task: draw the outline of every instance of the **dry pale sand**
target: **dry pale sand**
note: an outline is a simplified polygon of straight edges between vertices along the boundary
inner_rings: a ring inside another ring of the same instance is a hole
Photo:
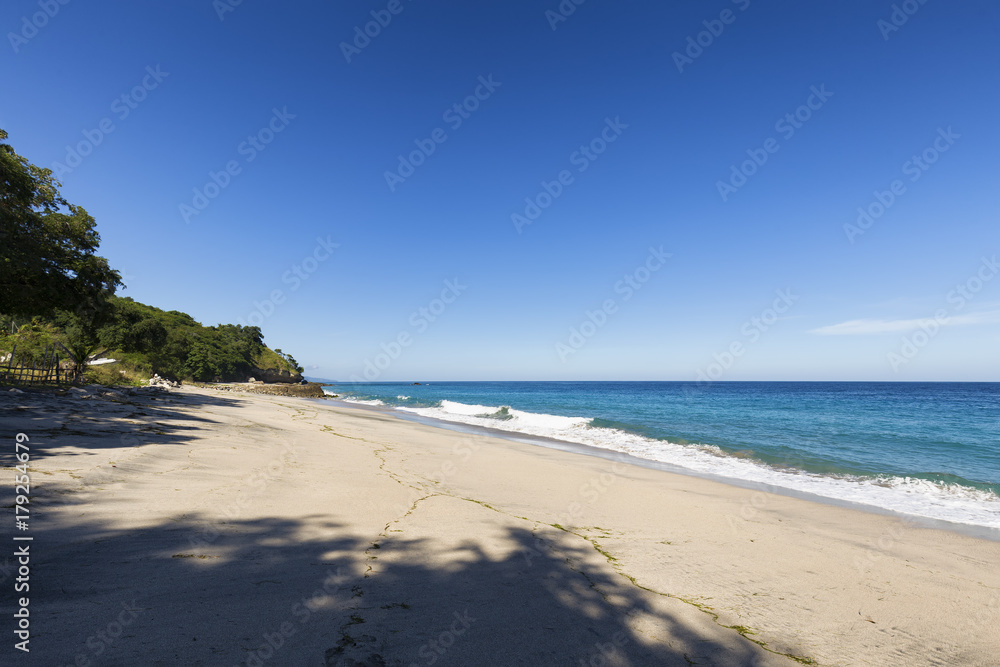
[[[186,388],[158,397],[62,398],[7,394],[0,397],[4,465],[11,466],[15,432],[28,433],[32,448],[30,655],[13,650],[12,617],[7,616],[2,664],[79,665],[790,665],[797,661],[829,665],[997,665],[1000,652],[1000,543],[914,525],[899,519],[765,493],[593,457],[410,423],[391,416],[299,399],[237,395]],[[7,600],[15,577],[9,545],[2,575]],[[11,508],[12,475],[7,469],[3,505]]]

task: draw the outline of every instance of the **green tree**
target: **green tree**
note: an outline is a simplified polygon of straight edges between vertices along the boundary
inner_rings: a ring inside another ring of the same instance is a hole
[[[157,318],[155,313],[128,298],[115,298],[108,305],[107,323],[98,330],[97,337],[102,345],[110,349],[128,352],[149,353],[161,348],[166,344],[168,335],[165,327]]]
[[[296,360],[291,354],[282,352],[282,350],[277,348],[273,351],[280,356],[288,362],[296,372],[300,374],[304,372],[304,368],[298,364]]]
[[[38,167],[19,155],[6,143],[7,133],[0,128],[0,312],[9,315],[47,315],[57,308],[77,313],[84,326],[95,326],[108,297],[122,284],[120,274],[109,267],[106,259],[96,255],[100,240],[93,218],[81,207],[68,203],[59,193],[60,184],[53,176],[51,170]]]

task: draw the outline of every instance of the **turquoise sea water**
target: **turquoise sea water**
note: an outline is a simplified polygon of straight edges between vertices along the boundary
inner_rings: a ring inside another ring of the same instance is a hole
[[[760,483],[929,518],[1000,529],[1000,383],[718,383],[703,385],[680,382],[447,382],[416,385],[383,383],[331,385],[325,390],[344,399],[430,418],[589,445],[679,467],[692,472]]]

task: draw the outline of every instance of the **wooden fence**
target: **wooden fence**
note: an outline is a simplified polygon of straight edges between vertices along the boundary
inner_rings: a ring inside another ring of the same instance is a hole
[[[6,364],[0,363],[0,383],[26,385],[59,383],[70,381],[65,371],[61,372],[59,356],[55,346],[47,346],[40,358],[33,355],[18,360],[17,347],[15,345]]]

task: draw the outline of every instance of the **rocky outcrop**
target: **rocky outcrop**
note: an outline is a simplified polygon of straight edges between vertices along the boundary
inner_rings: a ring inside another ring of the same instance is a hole
[[[302,383],[303,377],[300,373],[291,373],[287,370],[267,369],[261,369],[255,368],[250,371],[250,376],[256,380],[271,384],[279,383],[284,384]]]
[[[321,398],[325,397],[321,384],[317,383],[299,384],[264,384],[242,383],[230,383],[210,385],[218,391],[240,392],[284,396],[293,396],[307,398]]]

